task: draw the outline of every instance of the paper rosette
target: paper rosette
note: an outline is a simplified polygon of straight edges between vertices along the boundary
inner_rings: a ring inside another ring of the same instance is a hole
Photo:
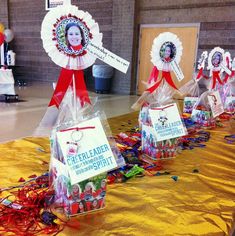
[[[99,32],[99,27],[97,23],[93,20],[91,15],[87,12],[80,10],[75,6],[71,5],[63,5],[55,8],[49,11],[46,15],[42,23],[41,30],[41,36],[43,43],[43,47],[50,57],[52,61],[61,67],[69,69],[78,70],[82,70],[90,66],[95,62],[96,58],[87,51],[86,49],[89,43],[93,42],[92,43],[98,46],[102,46],[102,33]],[[85,45],[83,45],[82,49],[76,51],[69,49],[66,44],[65,33],[65,26],[70,23],[74,23],[78,24],[83,33],[84,37]]]
[[[162,50],[165,49],[166,46],[171,45],[174,51],[173,56],[171,59],[171,61],[175,61],[178,65],[179,63],[182,55],[182,51],[183,49],[182,44],[178,37],[174,34],[169,32],[164,32],[166,33],[162,33],[154,39],[151,52],[150,54],[151,56],[151,62],[159,69],[157,70],[162,70],[165,63],[162,57]],[[171,66],[170,69],[171,71]]]
[[[203,52],[200,57],[198,61],[198,67],[196,68],[200,69],[203,68],[204,70],[205,66],[206,60],[208,56],[208,52],[207,51],[203,51]]]
[[[223,49],[219,47],[215,47],[209,54],[208,59],[208,64],[207,68],[208,70],[212,70],[216,67],[213,64],[213,60],[214,58],[217,54],[220,55],[220,63],[219,67],[216,68],[220,68],[221,64],[221,63],[225,62],[225,58],[224,51]]]

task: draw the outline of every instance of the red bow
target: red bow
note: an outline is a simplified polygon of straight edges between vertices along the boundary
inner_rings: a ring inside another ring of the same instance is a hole
[[[162,71],[162,76],[160,80],[158,81],[157,82],[157,77],[155,76],[158,76],[159,72],[156,66],[154,66],[150,76],[149,81],[151,81],[154,77],[154,82],[156,82],[155,84],[146,90],[146,91],[150,91],[148,92],[153,93],[160,85],[163,79],[165,79],[166,82],[173,88],[177,90],[178,90],[178,89],[174,83],[172,79],[171,75],[169,71]]]
[[[58,108],[60,104],[64,97],[67,90],[70,85],[72,86],[73,84],[73,75],[75,78],[75,83],[76,95],[80,100],[81,106],[84,106],[85,102],[90,103],[91,103],[89,98],[84,79],[84,75],[83,70],[70,70],[62,68],[56,87],[50,102],[48,106],[52,106],[54,105]]]
[[[214,89],[216,85],[216,80],[218,80],[219,84],[223,85],[223,83],[220,78],[220,74],[219,76],[220,71],[213,71],[212,74],[212,81],[213,79],[212,84],[212,89]]]

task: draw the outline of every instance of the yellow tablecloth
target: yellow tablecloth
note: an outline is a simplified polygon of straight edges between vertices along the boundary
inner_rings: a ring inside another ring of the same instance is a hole
[[[137,178],[132,179],[125,183],[116,184],[108,186],[106,205],[105,209],[91,214],[78,216],[71,219],[71,222],[77,222],[78,228],[74,229],[67,227],[58,235],[84,235],[88,236],[125,235],[152,235],[156,236],[181,235],[187,236],[192,235],[202,235],[213,236],[232,235],[235,224],[235,145],[228,144],[223,140],[224,136],[229,133],[228,127],[226,128],[217,128],[211,132],[211,139],[207,144],[206,148],[198,148],[191,150],[184,151],[173,160],[165,162],[164,167],[171,172],[171,175]],[[45,162],[49,162],[50,154],[48,138],[24,138],[24,139],[2,144],[0,144],[0,178],[1,180],[0,187],[4,187],[15,184],[21,176],[27,179],[27,177],[33,174],[39,175],[47,171],[48,166]],[[109,120],[112,130],[116,133],[127,130],[136,124],[136,113],[134,113],[114,118]],[[178,181],[174,181],[171,177],[172,174],[178,176]],[[193,173],[193,169],[198,169],[200,173]],[[46,151],[41,153],[40,149]]]

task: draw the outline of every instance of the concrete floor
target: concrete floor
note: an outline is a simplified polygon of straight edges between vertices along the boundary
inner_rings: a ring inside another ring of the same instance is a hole
[[[10,103],[0,102],[0,142],[4,142],[21,138],[23,137],[32,136],[35,130],[38,126],[46,110],[51,97],[53,92],[53,88],[52,84],[46,83],[35,83],[37,84],[28,85],[25,87],[21,87],[15,86],[15,92],[19,95],[19,99],[23,101],[15,103]],[[117,95],[89,93],[91,97],[98,97],[97,107],[102,110],[106,113],[107,118],[117,116],[131,112],[131,105],[139,98],[135,96]]]

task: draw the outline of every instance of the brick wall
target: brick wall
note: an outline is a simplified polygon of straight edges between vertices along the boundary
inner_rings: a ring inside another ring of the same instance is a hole
[[[112,52],[115,53],[121,57],[125,58],[127,60],[131,63],[128,70],[126,74],[115,70],[115,74],[112,82],[112,91],[117,93],[118,92],[124,94],[130,94],[132,89],[131,83],[132,79],[133,71],[133,61],[135,61],[133,56],[134,42],[134,36],[135,16],[134,18],[135,12],[135,0],[114,0],[113,3],[113,18],[112,47]]]
[[[16,77],[20,74],[25,79],[29,81],[54,81],[58,78],[59,69],[50,59],[47,55],[42,46],[42,42],[40,36],[41,24],[45,14],[46,14],[45,5],[45,1],[40,1],[34,0],[30,1],[26,0],[9,0],[9,8],[10,28],[15,32],[15,37],[13,43],[13,49],[16,53]]]
[[[126,75],[116,70],[113,80],[112,92],[126,94],[135,93],[136,81],[136,74],[138,50],[138,33],[139,24],[152,24],[193,23],[200,23],[199,45],[198,56],[204,50],[210,51],[214,46],[219,46],[230,51],[233,57],[235,56],[235,0],[166,0],[162,1],[150,0],[72,0],[73,5],[78,5],[81,10],[88,11],[99,24],[101,32],[103,33],[103,46],[132,63]],[[41,23],[46,13],[44,0],[0,0],[0,22],[9,23],[9,27],[15,32],[15,38],[10,45],[17,54],[16,61],[18,67],[16,71],[29,81],[53,81],[57,80],[60,68],[53,63],[44,51],[40,37],[40,31]],[[91,68],[86,70],[86,80],[89,89],[94,87],[94,82],[91,78]],[[98,59],[97,64],[101,63]]]
[[[199,43],[198,48],[198,57],[202,51],[206,50],[210,51],[212,49],[216,46],[219,46],[227,50],[229,50],[233,57],[235,56],[235,0],[223,0],[225,1],[217,0],[167,0],[163,1],[145,0],[140,0],[140,11],[139,24],[161,24],[184,23],[200,23]]]
[[[8,0],[1,0],[0,3],[0,23],[1,23],[6,27],[4,28],[8,28]]]

